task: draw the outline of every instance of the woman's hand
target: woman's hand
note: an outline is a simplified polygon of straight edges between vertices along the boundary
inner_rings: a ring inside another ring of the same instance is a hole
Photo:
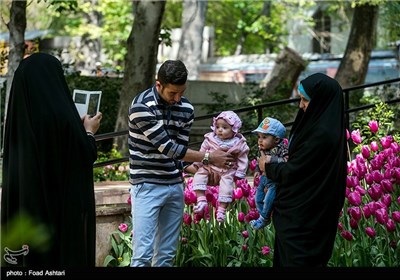
[[[259,168],[261,172],[265,172],[265,165],[270,163],[271,157],[270,155],[266,155],[263,153],[261,153],[259,159],[258,157],[258,162]]]
[[[98,112],[95,116],[91,117],[89,115],[85,115],[82,120],[83,120],[83,124],[85,128],[86,132],[88,132],[94,134],[96,133],[100,126],[100,122],[102,118],[102,113],[100,112]]]

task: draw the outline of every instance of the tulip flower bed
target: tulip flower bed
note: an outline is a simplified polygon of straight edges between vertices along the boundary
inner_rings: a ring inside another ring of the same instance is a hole
[[[332,267],[400,267],[400,139],[399,134],[391,130],[389,119],[394,117],[378,113],[368,121],[362,121],[352,126],[358,128],[348,133],[349,153],[346,198],[339,222],[333,253],[328,265]],[[257,182],[250,183],[245,179],[237,180],[232,202],[227,211],[225,223],[217,223],[215,216],[218,193],[218,187],[208,186],[206,193],[208,207],[202,217],[193,213],[196,197],[192,187],[192,177],[186,177],[187,186],[185,190],[185,209],[180,239],[175,262],[177,267],[272,267],[274,232],[273,224],[255,232],[248,223],[259,216],[254,199]],[[107,257],[116,261],[107,263],[108,265],[123,266],[129,263],[130,251],[126,244],[130,242],[129,225],[121,227],[126,233],[120,232],[121,242],[113,237],[113,248],[122,247],[118,254],[114,253]],[[254,170],[255,160],[250,162],[250,169]],[[387,108],[381,106],[380,111],[388,112]]]

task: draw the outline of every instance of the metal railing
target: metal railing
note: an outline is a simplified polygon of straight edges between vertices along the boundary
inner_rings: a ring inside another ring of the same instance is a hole
[[[370,104],[358,107],[350,108],[350,92],[358,90],[384,85],[400,82],[400,78],[395,79],[388,80],[356,86],[343,89],[345,102],[345,111],[347,123],[347,128],[350,129],[350,113],[352,113],[372,108],[377,104]],[[265,103],[252,106],[236,109],[232,110],[238,113],[240,113],[252,111],[256,111],[258,122],[259,124],[263,119],[263,110],[267,108],[286,104],[295,103],[299,102],[300,98],[291,98],[282,100]],[[96,141],[100,141],[114,138],[120,136],[128,135],[128,130],[122,130],[122,131],[100,134],[95,136]],[[129,157],[122,157],[122,158],[107,160],[109,161],[99,162],[94,164],[94,168],[109,165],[125,162],[129,161]],[[197,121],[211,119],[219,114],[219,112],[195,117],[194,121]],[[384,102],[387,104],[392,104],[400,102],[400,98],[389,100]],[[197,145],[201,144],[201,140],[200,142],[190,142],[189,147],[197,146]],[[294,122],[287,122],[282,124],[286,127],[290,127]],[[251,131],[245,131],[242,135],[246,135],[251,133]]]

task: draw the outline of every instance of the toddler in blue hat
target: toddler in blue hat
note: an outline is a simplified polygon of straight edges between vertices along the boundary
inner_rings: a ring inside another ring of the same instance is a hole
[[[258,135],[258,144],[259,152],[271,156],[271,163],[275,163],[286,162],[288,158],[288,148],[286,139],[284,139],[286,130],[281,122],[271,117],[267,117],[259,124],[258,128],[252,131],[254,133]],[[259,183],[257,187],[255,200],[257,209],[260,215],[258,219],[250,221],[252,228],[258,230],[263,228],[271,222],[272,206],[276,191],[276,186],[274,182],[266,177],[265,174],[261,174],[258,164],[254,176],[255,178],[259,176]]]

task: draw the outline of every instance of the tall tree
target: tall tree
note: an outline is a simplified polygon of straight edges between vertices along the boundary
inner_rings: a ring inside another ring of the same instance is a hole
[[[372,50],[376,41],[377,22],[379,9],[378,5],[366,4],[359,6],[355,6],[351,28],[344,56],[341,61],[337,72],[335,78],[340,83],[342,87],[347,87],[364,83],[367,72]]]
[[[275,66],[260,85],[263,89],[263,97],[267,99],[268,97],[273,95],[279,93],[287,97],[285,98],[290,98],[291,94],[302,71],[306,69],[307,63],[298,53],[289,47],[285,47],[280,53],[277,58],[275,62]]]
[[[10,33],[9,46],[8,64],[7,79],[7,84],[5,102],[4,124],[5,124],[7,113],[7,107],[11,86],[11,85],[15,70],[16,70],[20,62],[23,58],[25,49],[25,40],[24,36],[27,22],[26,21],[26,13],[27,1],[23,0],[13,0],[11,5],[10,12],[10,20],[7,24]],[[0,132],[2,138],[3,140],[3,134],[4,133]],[[1,141],[1,150],[2,146],[3,141]]]
[[[203,34],[208,0],[183,0],[182,23],[182,31],[178,55],[178,59],[182,60],[185,63],[189,73],[188,79],[193,80],[197,80],[199,75],[198,70],[198,66],[202,56]]]
[[[154,84],[155,80],[155,75],[157,63],[157,56],[159,43],[161,24],[165,8],[166,1],[151,1],[143,0],[141,1],[134,1],[133,5],[134,13],[134,20],[132,29],[127,42],[127,54],[125,58],[125,68],[122,87],[119,104],[119,109],[116,124],[115,131],[119,131],[128,129],[128,115],[129,105],[131,104],[133,97]],[[123,155],[128,155],[128,147],[126,137],[117,137],[114,142]]]

